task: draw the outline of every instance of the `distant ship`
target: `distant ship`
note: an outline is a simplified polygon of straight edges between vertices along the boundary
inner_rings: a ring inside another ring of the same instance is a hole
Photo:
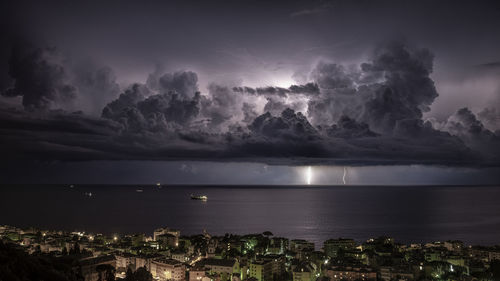
[[[207,201],[208,199],[208,197],[204,195],[200,195],[196,196],[192,194],[191,193],[191,198],[192,200],[196,200]]]

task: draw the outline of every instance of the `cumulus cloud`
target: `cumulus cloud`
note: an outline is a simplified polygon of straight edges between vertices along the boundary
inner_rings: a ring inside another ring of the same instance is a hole
[[[139,102],[144,100],[150,93],[149,88],[148,88],[141,84],[133,84],[130,88],[125,90],[117,99],[107,104],[102,111],[102,116],[108,119],[112,119],[116,120],[121,112],[127,108],[131,108],[136,106]]]
[[[459,138],[468,145],[467,146],[481,153],[486,158],[491,159],[491,161],[500,161],[500,135],[486,128],[483,124],[469,108],[461,108],[444,122],[440,123],[436,122],[435,127],[439,128],[440,130],[445,131]]]
[[[479,119],[480,119],[487,128],[493,131],[497,131],[500,130],[500,109],[492,108],[485,108],[482,110],[477,114]]]
[[[200,109],[199,104],[200,94],[196,93],[192,99],[183,99],[177,94],[166,93],[168,94],[163,94],[153,95],[142,101],[137,104],[137,107],[144,116],[148,116],[154,114],[162,114],[166,120],[180,124],[186,124],[188,123],[198,116]]]
[[[292,85],[288,88],[270,86],[253,88],[249,87],[233,87],[234,92],[250,94],[251,95],[258,95],[268,97],[276,96],[279,97],[286,97],[292,94],[309,96],[307,95],[316,95],[320,93],[320,90],[317,84],[309,82],[302,85]]]
[[[55,109],[80,110],[93,115],[99,115],[102,108],[105,104],[115,98],[119,94],[120,90],[113,70],[106,66],[102,66],[90,60],[73,61],[62,55],[55,47],[35,47],[29,44],[20,44],[13,48],[9,63],[9,73],[14,82],[13,86],[3,91],[2,95],[8,97],[20,96],[24,107],[29,110],[46,110]]]
[[[370,130],[369,126],[365,123],[359,122],[345,115],[343,115],[336,124],[334,124],[326,129],[327,135],[331,137],[342,138],[350,138],[371,137],[375,137],[380,135]]]
[[[193,98],[198,90],[198,77],[196,73],[189,71],[181,71],[183,72],[166,73],[161,76],[158,81],[160,91],[163,93],[174,92],[178,94],[183,98]]]
[[[208,86],[209,96],[203,96],[201,100],[202,102],[202,107],[201,111],[203,116],[209,120],[210,126],[217,127],[230,120],[236,121],[240,121],[242,118],[244,102],[243,98],[239,95],[234,93],[229,87],[218,85],[213,83]],[[246,111],[251,111],[251,109],[247,107]],[[245,105],[248,107],[251,105],[247,104]]]
[[[295,140],[303,140],[314,139],[317,135],[316,129],[311,125],[303,114],[299,112],[297,113],[291,109],[287,108],[281,114],[281,116],[273,116],[268,112],[257,117],[249,126],[250,130],[256,134],[259,135],[271,138],[289,138]]]
[[[364,119],[370,118],[372,123],[384,131],[392,129],[398,120],[407,119],[407,118],[418,119],[422,118],[422,113],[430,110],[430,106],[438,95],[433,82],[429,76],[432,72],[433,62],[433,56],[428,49],[414,49],[401,42],[395,42],[376,50],[373,62],[364,66],[366,72],[383,72],[385,80],[382,84],[381,88],[377,91],[373,99],[367,104],[365,113],[368,115]],[[375,122],[381,122],[382,125],[376,125]]]
[[[454,135],[459,136],[465,139],[482,140],[490,140],[496,138],[495,134],[491,131],[485,128],[483,124],[470,109],[466,108],[460,108],[456,113],[449,117],[445,124],[442,127],[442,129],[449,132]]]
[[[190,71],[165,72],[163,67],[157,66],[144,83],[135,83],[120,91],[111,68],[83,65],[78,72],[72,66],[69,76],[63,64],[41,52],[21,56],[26,63],[15,62],[14,66],[33,65],[33,69],[13,73],[16,84],[2,94],[13,96],[21,95],[26,109],[44,109],[33,112],[7,108],[0,117],[0,132],[5,135],[3,149],[16,148],[9,155],[16,157],[16,153],[25,157],[58,157],[67,152],[70,158],[123,159],[251,159],[257,161],[266,161],[271,158],[286,161],[304,161],[327,163],[403,163],[480,164],[491,165],[499,162],[498,135],[484,126],[481,120],[495,120],[495,110],[486,110],[475,116],[468,108],[461,109],[443,123],[421,119],[438,95],[430,76],[433,68],[433,54],[428,50],[411,46],[401,41],[385,44],[375,49],[370,60],[357,66],[345,66],[329,62],[320,62],[312,70],[306,83],[285,88],[272,86],[260,87],[232,87],[218,83],[210,83],[206,91],[198,89],[198,74]],[[52,109],[66,101],[63,89],[67,85],[74,88],[72,100],[94,100],[97,105],[111,96],[117,97],[103,105],[101,118]],[[31,85],[42,79],[43,91]],[[46,76],[37,73],[46,71],[53,74]]]
[[[68,74],[63,65],[62,59],[55,48],[37,48],[25,45],[15,47],[9,61],[9,74],[15,81],[13,87],[9,88],[2,92],[2,95],[11,97],[18,96],[22,96],[22,102],[25,108],[32,110],[37,109],[48,109],[56,107],[61,107],[70,105],[76,97],[76,88],[70,84]]]
[[[109,102],[116,98],[120,92],[120,87],[116,80],[118,80],[112,68],[106,66],[102,66],[90,60],[85,60],[75,63],[71,68],[71,83],[78,91],[76,101],[80,107],[79,109],[85,112],[96,116],[100,115],[102,108]]]
[[[405,42],[397,41],[385,44],[377,48],[373,54],[371,61],[362,64],[356,69],[347,69],[343,66],[332,63],[319,63],[311,73],[311,77],[318,85],[322,91],[320,96],[313,98],[309,101],[309,115],[313,122],[319,124],[326,124],[334,122],[344,115],[350,116],[356,120],[369,124],[372,129],[380,133],[391,133],[397,122],[404,119],[421,119],[423,112],[429,111],[431,104],[438,95],[433,82],[429,76],[432,72],[433,56],[429,50],[411,47]]]

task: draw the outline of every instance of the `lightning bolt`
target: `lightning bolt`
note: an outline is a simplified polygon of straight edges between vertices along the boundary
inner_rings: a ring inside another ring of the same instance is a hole
[[[311,184],[312,174],[312,170],[311,166],[308,166],[307,170],[306,179],[307,185],[310,185]]]
[[[344,185],[346,185],[346,181],[345,176],[346,178],[347,170],[345,166],[344,165],[343,171],[343,175],[342,180]]]

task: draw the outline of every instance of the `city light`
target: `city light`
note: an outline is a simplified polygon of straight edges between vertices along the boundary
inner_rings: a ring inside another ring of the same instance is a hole
[[[314,243],[304,240],[290,240],[289,248],[302,254],[299,259],[302,265],[294,269],[290,267],[292,256],[283,255],[279,256],[273,255],[259,259],[250,257],[245,254],[240,255],[236,254],[236,258],[249,258],[250,267],[241,267],[239,273],[241,277],[246,272],[247,277],[255,277],[259,275],[264,265],[269,264],[270,271],[277,270],[273,274],[283,274],[284,270],[288,269],[294,277],[305,276],[309,278],[331,277],[331,281],[354,280],[376,281],[377,274],[386,274],[386,272],[369,266],[361,253],[362,249],[361,245],[391,247],[394,253],[413,253],[417,251],[419,258],[411,263],[417,271],[402,272],[408,275],[412,274],[417,281],[423,278],[440,279],[446,274],[453,273],[453,275],[467,276],[460,266],[449,264],[444,268],[430,263],[425,263],[425,253],[437,253],[434,248],[443,244],[439,242],[430,243],[423,245],[409,246],[403,244],[393,243],[394,239],[385,237],[370,239],[360,245],[352,239],[343,238],[337,239],[330,239],[324,242],[323,249],[324,256],[319,261],[321,266],[317,268],[313,264],[319,265],[314,255],[310,255],[314,249]],[[213,276],[221,277],[228,272],[233,272],[235,264],[233,259],[216,259],[207,256],[207,248],[209,244],[219,250],[233,249],[233,245],[239,245],[248,248],[259,250],[259,245],[265,245],[269,250],[271,245],[277,246],[268,237],[256,235],[249,239],[248,236],[231,235],[231,242],[224,242],[225,236],[214,236],[213,240],[198,240],[199,236],[182,238],[187,240],[181,244],[188,244],[193,246],[189,255],[189,249],[182,247],[174,250],[181,253],[183,257],[171,258],[159,258],[154,256],[161,253],[158,241],[149,240],[148,244],[153,250],[148,250],[152,255],[151,263],[155,263],[155,267],[148,268],[154,280],[186,281],[182,278],[192,272],[196,275],[189,279],[197,281],[205,280],[206,275],[195,269],[202,265],[212,266]],[[115,259],[118,264],[126,265],[133,259],[142,259],[142,249],[132,254],[135,246],[117,242],[122,237],[125,243],[130,236],[116,233],[111,236],[111,243],[109,240],[96,251],[92,246],[85,249],[92,252],[94,261],[101,261],[105,263]],[[480,259],[485,254],[492,256],[500,255],[495,247],[484,247],[478,252],[468,253],[462,242],[458,241],[451,246],[452,250],[439,250],[447,252],[439,258],[459,254],[468,262]],[[59,254],[63,250],[52,245],[52,239],[59,236],[59,232],[41,232],[47,238],[40,241],[40,250],[45,253],[53,252]],[[0,234],[5,237],[5,233],[15,233],[26,236],[16,242],[29,252],[37,247],[30,241],[32,233],[25,234],[22,230],[7,228],[2,231],[0,226]],[[350,258],[354,258],[353,263],[349,267],[337,266],[338,258],[332,259],[339,247],[344,249],[352,254]],[[376,262],[386,261],[387,255],[373,255]],[[402,261],[405,255],[394,254],[390,258]],[[95,240],[95,235],[90,234],[85,234],[89,241]],[[101,253],[103,251],[119,250],[112,255]],[[121,278],[126,273],[117,270],[116,276]],[[67,238],[75,238],[76,231],[68,234]],[[179,240],[180,232],[176,231],[175,235]],[[296,279],[305,281],[312,279]],[[178,242],[171,244],[179,246]]]

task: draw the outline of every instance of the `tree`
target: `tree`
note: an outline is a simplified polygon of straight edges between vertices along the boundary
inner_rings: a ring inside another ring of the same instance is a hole
[[[81,254],[80,247],[78,242],[75,242],[74,246],[71,250],[70,248],[70,255],[79,255]]]
[[[490,264],[490,269],[489,269],[492,274],[493,280],[498,281],[496,280],[500,280],[500,260],[493,260]]]
[[[73,265],[74,259],[68,256],[63,257],[59,257],[51,255],[30,255],[19,249],[14,244],[4,243],[0,240],[0,280],[9,280],[13,281],[30,280],[72,281],[83,281],[83,277],[80,276]]]
[[[114,281],[115,279],[115,268],[112,266],[108,264],[101,264],[96,267],[96,271],[99,273],[99,277],[98,281]]]
[[[134,272],[133,274],[133,272],[131,268],[129,267],[128,266],[126,273],[125,281],[126,280],[132,280]]]
[[[150,272],[144,267],[140,267],[134,272],[131,271],[130,268],[127,270],[125,281],[151,281],[154,279],[153,278]]]

